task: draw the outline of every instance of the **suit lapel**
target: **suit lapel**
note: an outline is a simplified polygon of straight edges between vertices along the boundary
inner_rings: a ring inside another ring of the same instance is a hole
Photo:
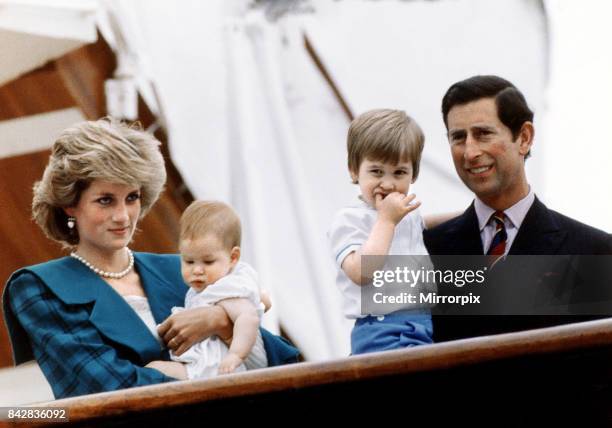
[[[468,208],[457,220],[448,232],[448,236],[443,236],[442,239],[449,240],[448,246],[451,250],[448,254],[480,255],[484,253],[476,214],[473,202]]]
[[[102,283],[98,288],[99,292],[90,316],[90,320],[103,335],[116,342],[135,351],[143,363],[160,358],[161,346],[138,315],[120,295],[111,287],[99,278]]]
[[[55,295],[67,304],[92,304],[92,309],[90,313],[90,321],[103,336],[136,352],[143,363],[160,357],[161,347],[140,318],[121,296],[114,289],[88,268],[80,262],[70,256],[30,268],[53,291]]]
[[[155,320],[158,324],[164,321],[171,313],[171,306],[182,306],[184,303],[185,294],[188,288],[184,284],[181,288],[175,284],[169,283],[165,276],[160,275],[159,269],[164,269],[160,266],[152,266],[139,253],[135,253],[135,265],[141,278],[141,281],[146,294]],[[180,271],[180,265],[177,257],[177,265],[167,266],[165,268]],[[183,284],[182,278],[179,275],[176,280]],[[177,275],[166,275],[171,278]]]
[[[509,255],[552,255],[557,254],[563,243],[568,232],[562,230],[554,218],[544,204],[536,197],[524,220],[510,249]]]

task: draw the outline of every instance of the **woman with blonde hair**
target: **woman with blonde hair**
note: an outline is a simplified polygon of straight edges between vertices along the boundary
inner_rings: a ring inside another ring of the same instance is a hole
[[[170,316],[172,306],[181,306],[188,288],[182,281],[179,256],[132,252],[128,247],[138,222],[153,206],[164,186],[166,173],[158,141],[150,134],[109,119],[83,122],[65,130],[54,143],[50,160],[40,181],[35,184],[32,208],[33,218],[49,238],[72,250],[69,256],[17,270],[9,279],[4,294],[4,310],[16,365],[35,357],[57,398],[66,397],[176,380],[169,376],[177,363],[168,361],[168,347],[178,355],[203,338],[213,335],[226,339],[232,338],[232,325],[221,307],[201,308]],[[297,350],[278,337],[262,330],[269,366],[291,362],[297,359]]]

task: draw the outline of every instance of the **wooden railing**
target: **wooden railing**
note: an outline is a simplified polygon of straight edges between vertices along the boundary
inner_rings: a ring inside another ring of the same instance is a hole
[[[568,422],[578,417],[584,426],[584,421],[610,421],[612,401],[608,392],[612,383],[612,320],[608,319],[516,333],[476,338],[402,350],[358,356],[320,363],[304,363],[220,377],[210,380],[177,382],[91,395],[38,404],[38,406],[67,407],[70,424],[93,426],[132,426],[142,424],[166,424],[178,426],[217,415],[223,418],[256,414],[275,419],[281,410],[290,411],[297,418],[309,418],[321,411],[343,411],[358,420],[382,409],[393,409],[412,421],[418,416],[457,423],[459,417],[478,417],[495,424],[495,417],[504,422]]]

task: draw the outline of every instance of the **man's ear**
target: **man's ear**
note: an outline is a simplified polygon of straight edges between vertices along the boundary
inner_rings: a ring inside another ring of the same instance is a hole
[[[230,255],[230,263],[232,268],[237,264],[240,258],[241,252],[241,248],[236,246],[232,248]]]
[[[524,156],[528,154],[532,146],[534,138],[535,130],[532,122],[526,121],[528,122],[524,122],[521,128],[517,139],[519,144],[519,153]]]

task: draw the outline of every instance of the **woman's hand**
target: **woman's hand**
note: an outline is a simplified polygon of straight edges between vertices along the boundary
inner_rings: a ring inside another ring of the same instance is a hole
[[[168,361],[156,360],[157,361],[152,361],[145,366],[146,367],[155,369],[161,372],[167,376],[175,378],[181,380],[187,380],[187,372],[184,364],[179,362],[172,361]]]
[[[168,347],[175,355],[179,356],[189,349],[193,345],[198,342],[213,335],[216,335],[225,341],[230,341],[233,333],[233,326],[223,307],[215,306],[185,310],[172,315],[158,326],[158,333]]]

